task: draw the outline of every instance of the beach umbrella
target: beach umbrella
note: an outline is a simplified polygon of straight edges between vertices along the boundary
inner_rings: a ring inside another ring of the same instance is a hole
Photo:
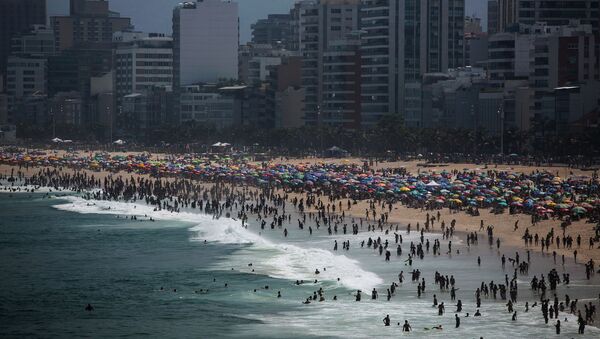
[[[582,214],[586,214],[587,212],[587,210],[585,208],[577,206],[578,207],[575,207],[570,211],[574,214],[578,214],[576,215]]]

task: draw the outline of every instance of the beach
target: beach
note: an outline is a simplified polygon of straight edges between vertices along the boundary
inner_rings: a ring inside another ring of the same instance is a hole
[[[135,215],[143,226],[153,222],[175,222],[188,224],[191,242],[198,246],[213,246],[232,250],[220,254],[221,260],[207,260],[208,266],[198,263],[201,270],[210,270],[210,275],[239,273],[247,283],[232,283],[228,292],[218,292],[218,301],[236,300],[245,305],[261,305],[278,311],[267,316],[256,309],[245,317],[259,321],[261,325],[234,321],[233,331],[224,335],[274,337],[286,327],[310,337],[365,336],[370,333],[390,335],[381,328],[381,318],[390,313],[397,334],[402,332],[396,322],[410,321],[418,337],[438,337],[452,335],[499,337],[512,333],[516,338],[541,334],[547,337],[553,333],[552,318],[546,327],[537,308],[528,309],[537,300],[544,301],[539,292],[529,292],[531,276],[539,277],[554,268],[561,274],[571,274],[570,283],[562,282],[557,291],[562,302],[564,295],[580,299],[575,309],[584,312],[583,302],[598,305],[597,274],[587,280],[583,263],[600,260],[598,242],[589,249],[587,239],[594,236],[594,224],[586,223],[586,218],[572,221],[562,234],[561,220],[550,218],[531,224],[531,216],[523,213],[491,213],[489,208],[479,208],[480,216],[472,216],[459,209],[441,208],[413,208],[397,202],[390,205],[380,198],[353,199],[328,197],[312,190],[254,186],[236,182],[190,180],[180,176],[165,176],[160,181],[172,184],[171,192],[185,186],[185,193],[172,200],[163,200],[164,208],[159,210],[143,200],[119,199],[46,190],[40,194],[59,195],[62,202],[54,207],[64,212],[131,221]],[[372,164],[375,171],[403,169],[409,173],[495,170],[527,173],[546,170],[564,178],[589,174],[565,167],[491,166],[464,164],[422,165],[422,161]],[[431,299],[437,288],[432,280],[433,271],[457,277],[458,297],[465,303],[465,311],[457,312],[463,320],[463,326],[454,329],[454,300],[450,301],[447,288],[437,292],[438,298],[446,302],[448,316],[437,318],[437,308],[431,309]],[[486,325],[471,320],[476,309],[474,303],[490,280],[519,291],[519,303],[514,303],[520,319],[512,323],[504,301],[485,295],[482,310]],[[156,180],[151,175],[125,171],[111,172],[99,169],[76,169],[64,166],[51,177],[94,176],[95,180],[136,183],[140,180]],[[543,238],[554,229],[554,236],[577,238],[579,234],[583,240],[580,246],[572,245],[569,249],[553,244],[543,252],[539,245],[525,244],[522,237],[526,230]],[[343,165],[363,163],[362,159],[312,159],[276,159],[272,161],[305,166],[327,162]],[[19,166],[2,164],[0,172],[5,178],[20,171],[25,178],[35,176],[44,166]],[[500,256],[514,259],[514,253],[519,253],[524,264],[527,257],[527,273],[518,273],[514,261],[500,267]],[[423,272],[429,288],[417,297],[418,282],[408,280],[415,268]],[[439,242],[438,254],[431,253],[428,245],[423,259],[413,252],[412,244],[424,245],[423,238],[429,243]],[[205,278],[189,284],[178,292],[198,296],[198,286],[216,285]],[[578,318],[570,313],[566,304],[564,330],[576,336]],[[191,201],[203,200],[207,203],[216,197],[221,197],[220,207],[205,205],[205,217]],[[395,280],[397,292],[385,302],[386,286]],[[250,282],[260,278],[278,287],[267,290],[257,282]],[[427,215],[436,217],[427,232],[419,233],[425,226]],[[399,234],[403,237],[403,254],[395,253]],[[361,290],[364,295],[360,306],[354,301],[356,290]],[[376,249],[365,243],[367,238],[382,241]],[[378,289],[380,301],[371,300],[370,289]],[[312,291],[315,295],[311,305],[301,304]],[[391,255],[386,261],[381,249],[384,243]],[[488,243],[486,232],[492,226],[494,239]],[[263,195],[267,199],[257,213],[256,206]],[[237,168],[235,163],[222,163],[214,166]],[[276,294],[276,290],[283,294],[283,302],[277,304]],[[405,282],[397,284],[399,271],[403,271]],[[12,188],[15,197],[25,196],[17,193],[20,181]],[[478,241],[474,244],[469,236],[477,233]],[[200,298],[215,298],[211,292]],[[443,331],[431,328],[443,324]],[[598,335],[592,327],[586,333]],[[269,297],[256,299],[256,293]],[[442,231],[452,232],[447,238]],[[573,251],[577,249],[577,264]]]
[[[510,215],[509,213],[495,214],[482,211],[481,217],[474,217],[461,212],[457,213],[451,212],[447,209],[439,209],[443,220],[447,223],[455,219],[457,231],[465,233],[480,231],[480,221],[484,220],[485,225],[495,225],[494,231],[508,246],[525,249],[522,238],[524,228],[530,228],[531,232],[542,234],[547,234],[553,228],[558,232],[560,228],[560,220],[542,220],[532,227],[530,219],[527,215],[519,214]],[[417,160],[408,162],[381,162],[374,166],[378,169],[395,168],[403,167],[413,174],[423,171],[434,172],[459,170],[478,171],[486,170],[485,166],[470,164],[446,164],[422,166],[422,161]],[[405,227],[409,223],[415,227],[417,222],[424,223],[426,212],[397,204],[389,214],[388,222],[397,223]],[[567,177],[571,175],[588,175],[588,172],[563,166],[544,167],[515,165],[515,166],[504,165],[499,167],[489,166],[489,169],[514,171],[521,172],[549,171],[561,177]],[[322,163],[352,164],[361,165],[361,158],[345,159],[303,158],[282,160],[290,164],[317,164]],[[565,235],[578,234],[585,240],[594,235],[594,225],[581,220],[575,222],[566,229]],[[116,173],[104,171],[95,171],[78,168],[77,172],[86,173],[102,180],[108,176],[128,178],[139,177],[149,178],[148,174],[142,174],[122,172]],[[597,245],[590,249],[588,246],[583,246],[577,250],[581,263],[591,259],[600,263],[600,250]],[[356,205],[352,205],[345,213],[358,218],[365,217],[364,211],[368,208],[368,201],[358,201]],[[10,174],[10,170],[20,170],[28,176],[38,171],[39,167],[23,168],[0,164],[0,174]],[[554,250],[560,255],[573,258],[573,250],[559,248]],[[75,173],[75,170],[66,167],[61,169],[66,173]],[[521,228],[517,231],[514,230],[514,225],[518,220]],[[156,159],[164,158],[165,154],[155,154]],[[526,248],[535,251],[540,247]],[[121,152],[113,155],[126,155]],[[210,187],[210,182],[205,184]]]

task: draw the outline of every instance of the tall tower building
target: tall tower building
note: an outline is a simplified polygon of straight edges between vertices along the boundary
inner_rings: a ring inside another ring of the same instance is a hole
[[[131,18],[120,17],[120,14],[109,10],[109,3],[105,0],[70,0],[70,16],[54,16],[50,18],[51,26],[53,27],[58,51],[75,48],[80,49],[111,49],[113,33],[127,29],[131,27]]]
[[[305,123],[309,125],[334,125],[351,127],[357,123],[356,117],[360,109],[358,103],[360,99],[360,92],[359,88],[360,78],[359,40],[355,37],[359,29],[359,14],[360,0],[322,0],[318,1],[300,1],[300,51],[303,57],[302,72],[302,83],[305,93]]]
[[[269,44],[275,46],[282,46],[288,50],[293,50],[297,49],[297,39],[294,35],[294,27],[292,14],[269,14],[267,19],[261,19],[251,26],[252,30],[252,43],[257,44]]]
[[[575,20],[582,24],[589,24],[595,32],[598,32],[600,16],[599,0],[580,0],[576,1],[572,0],[567,1],[563,0],[497,0],[497,10],[496,14],[488,12],[488,22],[493,21],[498,21],[498,32],[504,31],[513,24],[518,23],[532,25],[536,23],[542,22],[550,26],[556,26],[567,25]]]
[[[132,93],[143,93],[155,87],[172,87],[172,38],[164,36],[163,34],[151,34],[144,37],[130,40],[122,38],[115,48],[114,52],[115,66],[115,80],[117,100],[120,103],[122,97]]]
[[[487,7],[487,17],[488,15],[487,31],[488,35],[492,35],[498,32],[498,0],[488,0]]]
[[[0,74],[5,74],[7,59],[10,53],[11,43],[11,39],[17,34],[29,30],[34,25],[46,25],[46,0],[0,0]]]
[[[238,71],[239,24],[238,11],[238,4],[230,1],[212,0],[199,0],[195,2],[187,2],[179,4],[173,11],[173,48],[174,86],[176,87],[194,84],[201,82],[216,82],[220,79],[237,79]]]
[[[361,53],[362,57],[362,124],[368,126],[375,125],[380,118],[387,114],[401,114],[407,125],[415,127],[422,126],[421,105],[421,78],[424,73],[437,72],[444,72],[451,68],[459,67],[464,65],[463,35],[464,31],[464,0],[362,0],[361,17],[362,39]]]

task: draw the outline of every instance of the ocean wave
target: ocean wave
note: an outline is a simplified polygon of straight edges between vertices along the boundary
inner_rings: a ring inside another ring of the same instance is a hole
[[[274,278],[310,281],[316,279],[330,281],[350,289],[359,289],[367,291],[383,283],[382,279],[376,274],[362,269],[359,262],[343,255],[335,255],[330,251],[318,248],[306,248],[291,244],[274,242],[241,226],[240,222],[228,218],[214,219],[209,215],[197,213],[185,212],[173,213],[165,210],[155,211],[153,207],[143,204],[108,201],[87,200],[76,196],[61,197],[69,203],[54,205],[55,208],[66,211],[88,214],[110,214],[132,216],[139,216],[144,215],[159,220],[174,220],[196,224],[188,230],[193,233],[190,241],[214,242],[224,244],[232,244],[249,245],[230,257],[238,266],[253,262],[254,273],[267,275]],[[315,269],[319,269],[320,274],[315,274]]]

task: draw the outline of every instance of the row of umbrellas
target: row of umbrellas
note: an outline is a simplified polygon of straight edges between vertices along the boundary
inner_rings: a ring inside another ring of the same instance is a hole
[[[160,160],[152,160],[149,155],[112,155],[108,153],[49,155],[40,152],[18,153],[0,151],[0,162],[11,164],[26,164],[42,166],[62,166],[95,170],[124,171],[151,174],[157,176],[173,176],[190,177],[208,181],[221,180],[247,183],[253,185],[269,185],[306,190],[333,190],[359,198],[380,197],[436,204],[440,206],[460,208],[471,206],[476,207],[510,208],[521,212],[542,214],[549,213],[586,215],[600,208],[600,184],[598,180],[585,176],[558,177],[549,172],[521,173],[509,171],[464,171],[454,174],[447,171],[400,174],[389,171],[369,171],[360,166],[351,164],[283,164],[279,163],[255,164],[223,157],[214,161],[195,154],[187,154]]]

